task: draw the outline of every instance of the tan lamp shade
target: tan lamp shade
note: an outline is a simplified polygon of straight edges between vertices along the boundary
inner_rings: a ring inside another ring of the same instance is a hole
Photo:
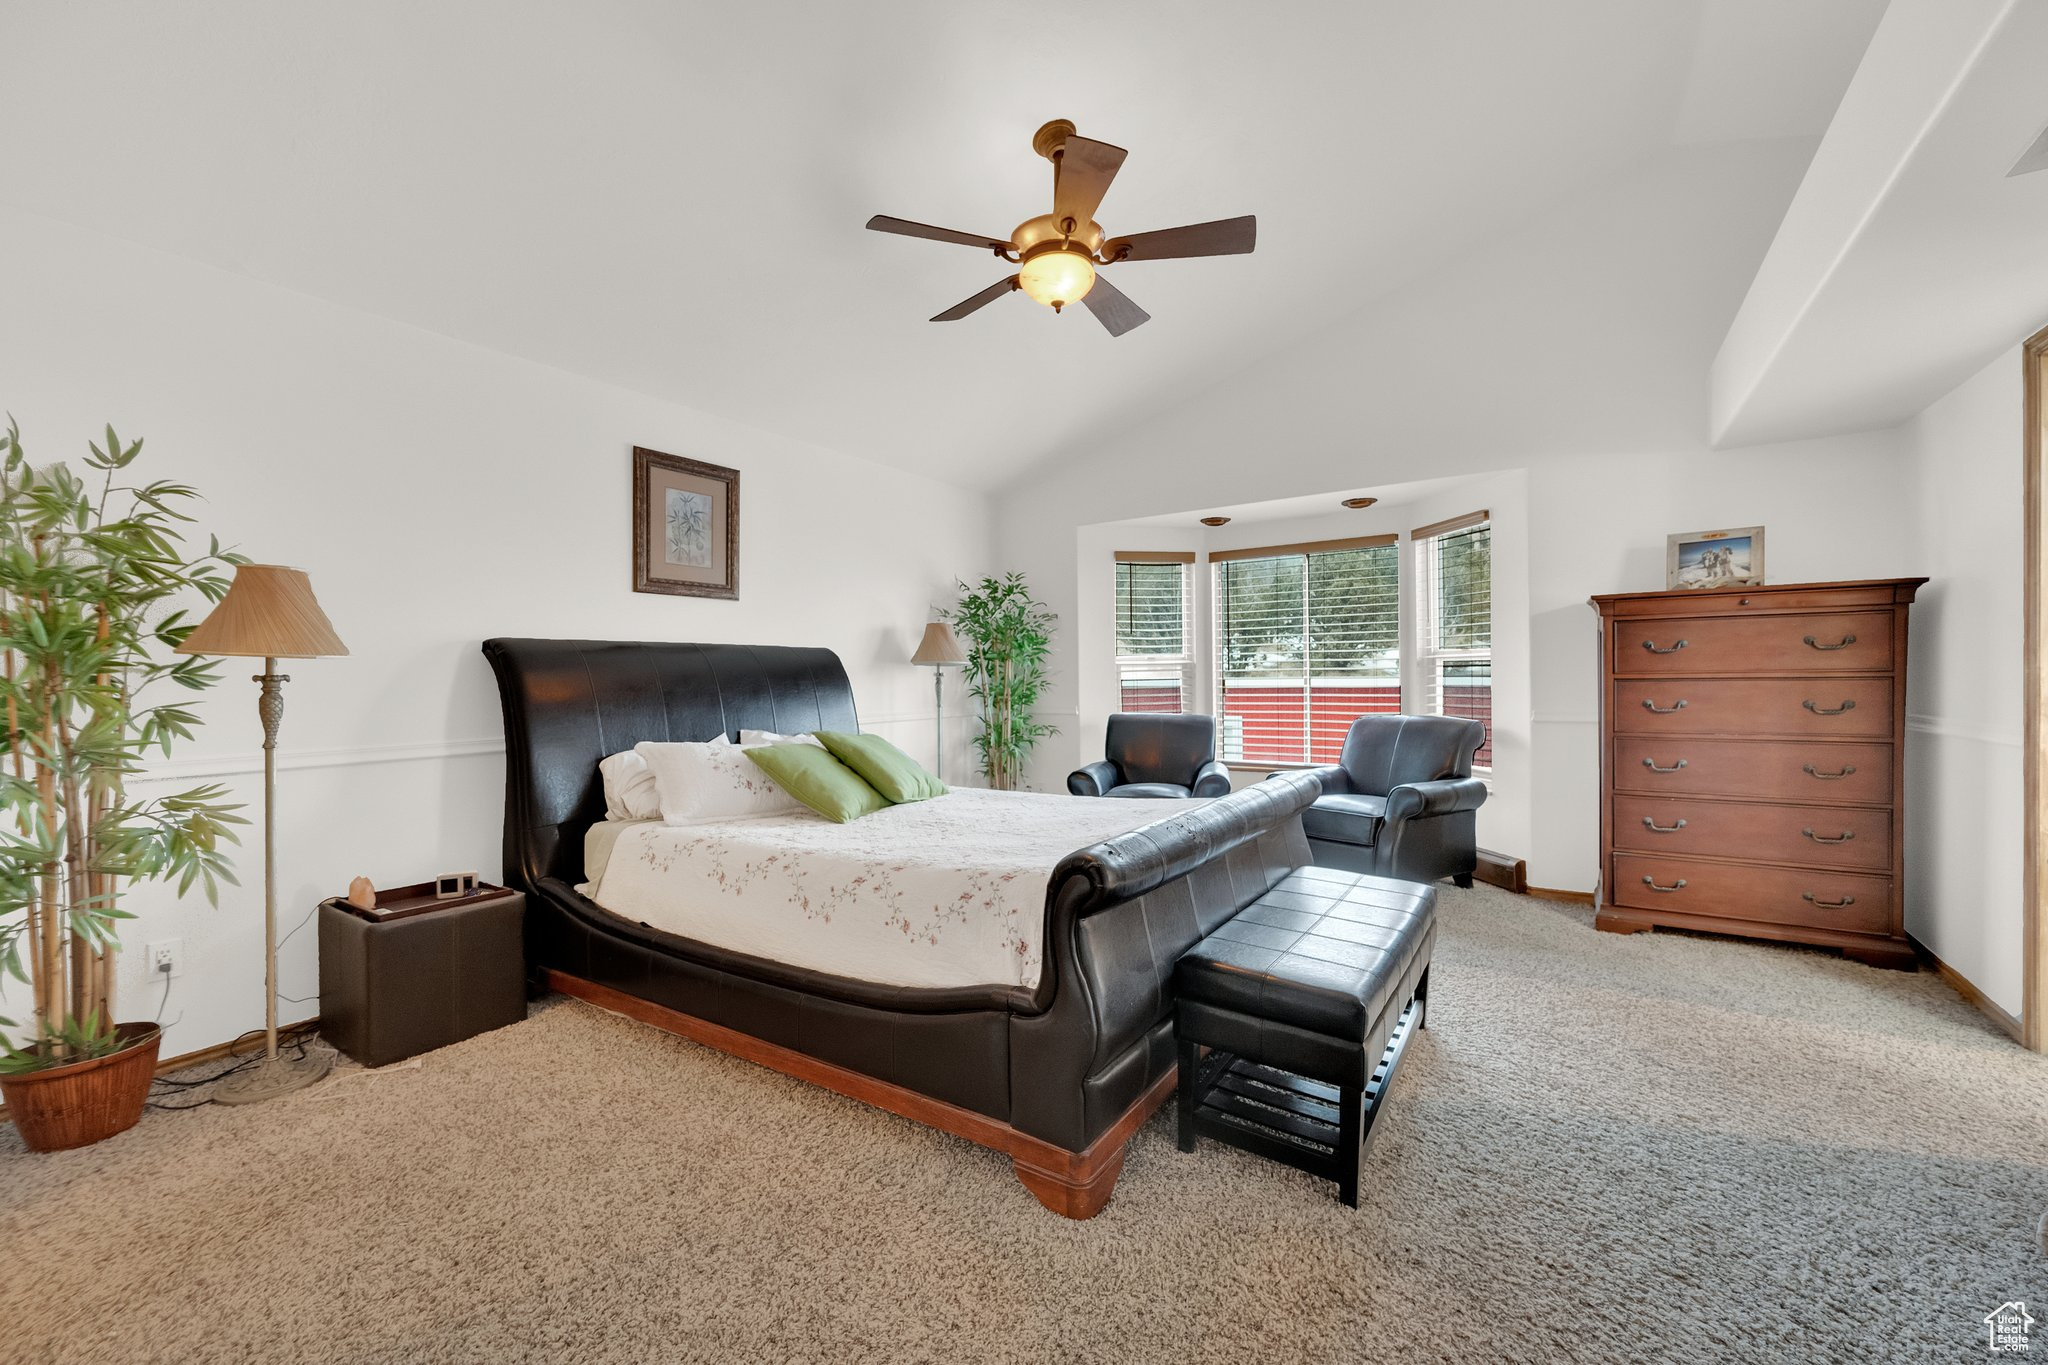
[[[228,592],[176,650],[186,654],[289,658],[306,658],[348,654],[316,599],[304,570],[277,565],[239,564]]]
[[[922,639],[912,658],[913,663],[923,665],[958,665],[966,663],[966,653],[951,627],[943,622],[932,622],[927,625]]]

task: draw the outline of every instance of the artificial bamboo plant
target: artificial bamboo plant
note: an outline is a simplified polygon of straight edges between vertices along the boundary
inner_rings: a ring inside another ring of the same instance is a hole
[[[976,741],[986,776],[992,788],[1012,791],[1022,784],[1024,762],[1039,740],[1058,731],[1033,719],[1032,712],[1046,685],[1052,627],[1058,618],[1033,598],[1022,574],[1014,571],[1003,578],[984,577],[975,588],[961,582],[959,603],[946,616],[956,625],[967,644],[966,685],[980,709],[982,725]]]
[[[218,680],[214,661],[194,656],[159,661],[192,629],[172,603],[195,593],[213,603],[225,593],[237,557],[210,540],[206,554],[187,558],[181,528],[196,491],[168,480],[137,485],[128,473],[143,443],[122,444],[110,426],[78,474],[62,463],[32,468],[11,419],[0,445],[0,705],[4,712],[4,768],[0,768],[0,968],[32,990],[33,1022],[16,1042],[0,1039],[0,1072],[21,1072],[107,1054],[119,1046],[113,1021],[115,952],[123,881],[176,878],[180,895],[198,881],[214,902],[220,881],[234,882],[225,850],[241,820],[218,784],[136,801],[124,789],[146,755],[191,737],[198,717],[186,706],[154,700],[156,683],[200,692]]]

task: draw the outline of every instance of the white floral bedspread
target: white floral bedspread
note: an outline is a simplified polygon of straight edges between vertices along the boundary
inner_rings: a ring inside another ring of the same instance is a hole
[[[607,910],[666,932],[788,964],[885,984],[931,987],[995,984],[1034,987],[1040,977],[1045,898],[1050,872],[1067,854],[1108,837],[1179,813],[1190,802],[1109,799],[958,789],[941,798],[891,807],[843,825],[807,813],[684,828],[649,822],[625,827],[604,867],[583,890]]]

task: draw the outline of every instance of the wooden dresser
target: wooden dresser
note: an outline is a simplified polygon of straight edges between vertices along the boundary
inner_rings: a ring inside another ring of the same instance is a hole
[[[1636,932],[1661,926],[1831,946],[1872,965],[1911,967],[1916,960],[1903,928],[1903,765],[1908,609],[1922,578],[1731,589],[1652,592],[1594,597],[1602,627],[1601,742],[1601,866],[1596,925],[1612,932]]]

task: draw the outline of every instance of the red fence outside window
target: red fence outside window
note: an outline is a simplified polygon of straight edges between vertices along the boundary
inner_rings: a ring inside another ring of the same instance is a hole
[[[1141,680],[1128,678],[1123,681],[1119,710],[1126,712],[1153,713],[1178,713],[1186,710],[1180,682],[1176,679],[1164,680]]]
[[[1401,688],[1396,682],[1319,681],[1306,688],[1298,684],[1229,683],[1225,691],[1220,742],[1222,756],[1230,762],[1326,765],[1336,763],[1353,720],[1367,714],[1398,714],[1401,710]],[[1445,713],[1480,720],[1488,734],[1476,760],[1477,766],[1491,766],[1491,680],[1476,679],[1445,687]]]
[[[1441,714],[1481,721],[1486,735],[1474,757],[1474,767],[1489,770],[1493,767],[1492,726],[1491,659],[1472,661],[1445,661],[1439,686]]]

